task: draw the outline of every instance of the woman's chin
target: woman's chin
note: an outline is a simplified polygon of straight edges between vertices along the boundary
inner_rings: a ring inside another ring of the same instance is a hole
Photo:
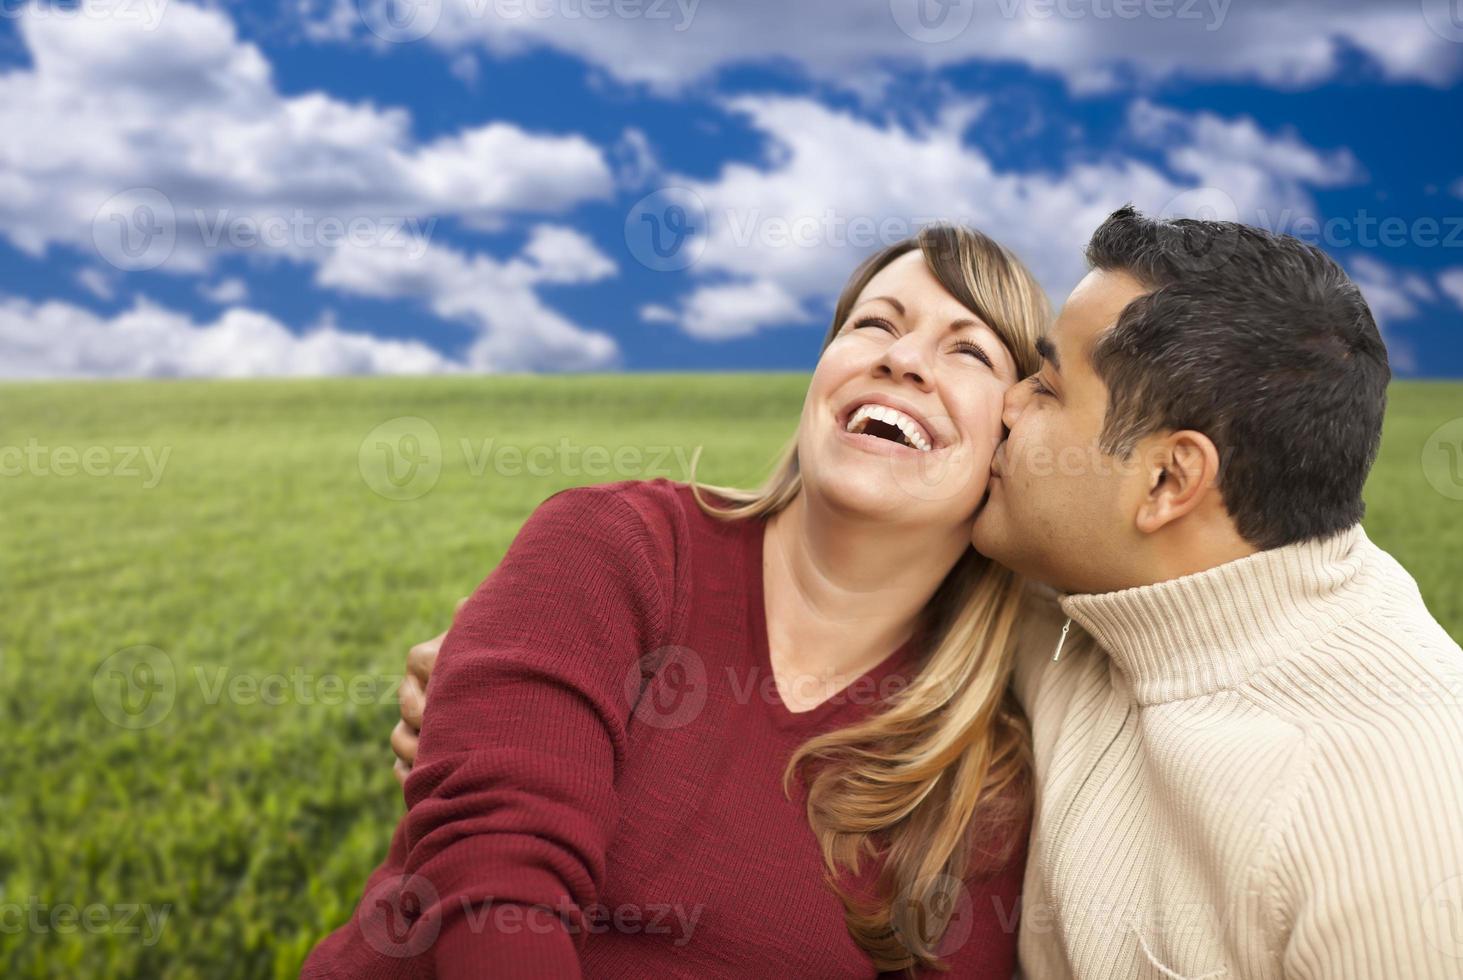
[[[902,472],[898,467],[876,467],[860,472],[846,471],[820,479],[817,486],[808,488],[841,513],[863,516],[872,521],[895,522],[912,525],[943,525],[970,515],[983,496],[983,488],[973,488],[969,482],[956,479],[939,482],[926,481],[920,474]]]

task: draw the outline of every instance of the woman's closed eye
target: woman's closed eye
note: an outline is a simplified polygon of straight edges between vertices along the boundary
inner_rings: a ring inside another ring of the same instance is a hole
[[[979,344],[966,340],[959,340],[952,345],[951,350],[969,354],[983,363],[988,367],[994,368],[994,362],[985,349]],[[872,327],[884,330],[890,333],[894,333],[895,329],[889,321],[876,317],[866,317],[854,322],[851,329],[859,329],[865,327]]]
[[[854,322],[852,329],[859,329],[865,327],[876,327],[891,333],[894,331],[893,325],[888,321],[881,318],[873,317],[866,317]]]
[[[969,353],[986,365],[994,370],[994,365],[992,360],[983,347],[973,342],[962,340],[956,342],[952,347],[953,350]]]

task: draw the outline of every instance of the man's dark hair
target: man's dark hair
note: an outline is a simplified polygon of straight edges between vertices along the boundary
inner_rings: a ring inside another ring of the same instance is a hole
[[[1232,222],[1149,219],[1127,205],[1104,220],[1085,251],[1092,269],[1126,272],[1152,291],[1132,301],[1094,346],[1090,360],[1110,393],[1101,442],[1103,452],[1127,457],[1141,437],[1158,431],[1190,429],[1205,433],[1221,454],[1219,490],[1239,533],[1255,547],[1266,549],[1328,536],[1356,524],[1363,515],[1362,489],[1379,446],[1390,373],[1385,346],[1365,300],[1341,267],[1320,250],[1295,238]]]

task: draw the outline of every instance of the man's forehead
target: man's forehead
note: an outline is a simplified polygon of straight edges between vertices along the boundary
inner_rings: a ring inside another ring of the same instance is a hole
[[[1131,301],[1150,290],[1127,273],[1094,269],[1078,283],[1068,298],[1050,331],[1050,339],[1062,360],[1062,368],[1079,359],[1085,363],[1088,353],[1101,334],[1112,327],[1121,313]]]

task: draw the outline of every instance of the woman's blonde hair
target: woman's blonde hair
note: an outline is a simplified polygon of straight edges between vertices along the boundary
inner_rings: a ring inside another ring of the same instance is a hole
[[[843,903],[848,931],[880,972],[927,966],[943,969],[936,950],[952,915],[961,881],[1002,867],[1021,843],[1030,805],[1029,734],[1024,716],[1008,692],[1013,627],[1023,592],[1018,577],[969,548],[957,561],[922,612],[919,630],[924,639],[918,672],[884,709],[851,726],[812,738],[796,750],[783,775],[787,793],[801,768],[809,770],[808,818],[822,849],[829,884]],[[823,348],[833,340],[871,278],[898,257],[919,248],[933,275],[954,298],[977,315],[1004,340],[1022,376],[1036,370],[1035,342],[1051,315],[1044,293],[1026,268],[1002,246],[974,229],[938,224],[869,258],[855,271],[840,296]],[[784,509],[802,490],[795,433],[761,488],[750,490],[698,484],[693,460],[688,482],[702,511],[724,520],[768,517]],[[840,869],[859,875],[861,855],[876,859],[884,857],[872,906],[839,885]],[[976,851],[970,831],[976,825],[994,846]],[[729,507],[706,500],[703,489],[722,497]]]

